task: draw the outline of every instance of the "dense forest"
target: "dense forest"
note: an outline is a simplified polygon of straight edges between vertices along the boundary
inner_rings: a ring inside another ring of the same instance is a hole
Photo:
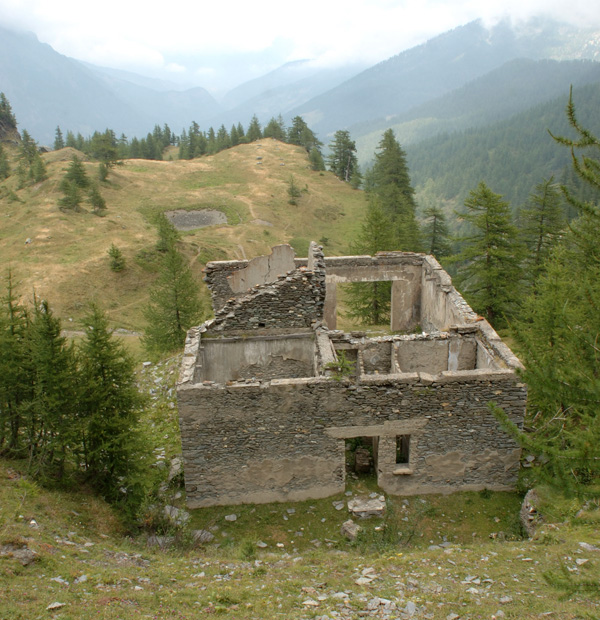
[[[564,114],[565,96],[557,100],[540,105],[489,127],[474,128],[460,132],[441,135],[406,148],[412,179],[424,203],[433,200],[449,200],[456,204],[463,204],[470,190],[483,179],[496,191],[502,194],[515,208],[524,203],[535,185],[543,178],[553,176],[562,182],[572,179],[569,151],[556,144],[547,131],[573,136]],[[598,133],[600,126],[597,111],[600,107],[600,83],[581,87],[575,91],[578,104],[578,113],[583,123]]]

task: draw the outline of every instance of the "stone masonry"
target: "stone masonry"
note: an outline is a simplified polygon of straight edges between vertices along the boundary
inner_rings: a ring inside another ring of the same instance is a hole
[[[449,493],[456,490],[511,489],[519,469],[520,447],[499,425],[488,407],[492,401],[502,408],[517,425],[522,425],[527,390],[515,372],[521,365],[487,322],[474,314],[433,257],[411,253],[386,253],[372,257],[323,257],[321,248],[312,243],[308,259],[290,259],[286,249],[277,250],[284,258],[279,265],[276,253],[236,276],[233,288],[229,286],[231,275],[248,267],[249,261],[231,261],[207,264],[205,279],[213,295],[215,318],[189,332],[178,388],[178,399],[188,505],[192,508],[211,505],[303,500],[328,496],[344,491],[346,440],[368,437],[373,449],[379,487],[391,494]],[[416,323],[428,331],[371,338],[362,333],[347,334],[327,327],[326,305],[332,318],[336,300],[330,288],[340,281],[369,281],[392,280],[392,321],[413,332]],[[357,364],[353,374],[336,381],[327,366],[343,352]],[[233,291],[245,277],[253,283],[250,289]],[[400,444],[407,453],[399,458]]]

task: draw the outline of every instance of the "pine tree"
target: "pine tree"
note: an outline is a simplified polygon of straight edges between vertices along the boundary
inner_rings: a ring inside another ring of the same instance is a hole
[[[123,254],[119,248],[112,243],[107,253],[110,259],[110,269],[115,272],[119,272],[124,270],[126,264]]]
[[[234,124],[233,124],[230,131],[230,135],[231,145],[233,146],[237,146],[240,142],[240,140],[236,125]]]
[[[10,176],[11,170],[9,162],[6,154],[1,144],[0,145],[0,180],[6,179]]]
[[[443,212],[440,208],[431,206],[425,209],[424,214],[427,219],[423,231],[424,245],[427,253],[439,258],[450,255],[452,252],[449,237],[449,231],[445,216]]]
[[[600,222],[600,162],[597,158],[600,140],[578,123],[571,92],[567,109],[569,123],[577,135],[576,139],[554,137],[571,150],[574,170],[579,178],[588,185],[591,199],[584,201],[574,196],[566,186],[562,188],[565,199],[582,215],[573,222],[561,241],[551,252],[551,256],[527,301],[521,319],[513,332],[525,366],[523,377],[528,385],[528,425],[534,433],[525,435],[509,425],[505,415],[503,419],[527,449],[545,457],[538,471],[545,481],[558,487],[567,494],[600,497],[600,425],[598,421],[598,403],[600,399],[600,347],[600,245],[597,240]]]
[[[46,178],[46,170],[45,165],[39,153],[38,148],[36,143],[27,131],[23,129],[19,155],[19,162],[17,172],[19,179],[19,186],[23,188],[26,184],[40,182]]]
[[[93,210],[94,214],[102,216],[106,210],[106,202],[101,193],[97,185],[93,184],[88,193],[88,200]]]
[[[260,123],[256,115],[253,115],[249,125],[246,133],[245,138],[248,143],[261,139],[263,136]]]
[[[165,215],[165,214],[161,212],[154,217],[154,223],[157,229],[158,237],[156,244],[156,251],[163,253],[167,252],[170,248],[175,246],[176,242],[180,239],[179,233],[172,223]]]
[[[544,270],[552,250],[560,239],[566,227],[564,203],[558,186],[554,184],[554,180],[552,176],[549,180],[544,180],[536,186],[527,204],[521,211],[521,237],[527,252],[524,269],[527,281],[533,286]]]
[[[348,290],[349,317],[366,324],[378,325],[388,322],[390,318],[391,296],[391,282],[374,282],[372,283],[352,283]],[[373,255],[380,251],[389,251],[394,249],[394,233],[391,218],[381,206],[376,198],[371,198],[368,205],[365,220],[362,225],[360,233],[351,247],[352,254],[364,254]]]
[[[27,339],[29,331],[30,321],[28,312],[17,300],[14,293],[12,275],[9,270],[7,277],[7,289],[0,308],[0,455],[24,456],[22,443],[23,413],[23,403],[31,399],[32,372],[27,353]]]
[[[142,399],[136,385],[135,368],[134,362],[120,342],[113,337],[104,314],[94,305],[85,319],[85,336],[78,349],[81,391],[79,413],[81,420],[81,434],[82,458],[89,484],[112,503],[125,501],[134,490],[135,481],[143,462],[138,420]]]
[[[11,106],[4,92],[0,92],[0,126],[9,129],[17,129],[17,122]]]
[[[501,196],[492,192],[482,181],[476,189],[471,191],[465,202],[466,212],[459,214],[461,218],[471,224],[472,233],[461,240],[467,244],[456,258],[460,263],[456,280],[458,285],[476,311],[482,314],[496,327],[502,326],[515,309],[521,272],[520,263],[522,252],[518,239],[518,232],[511,222],[511,216],[508,203],[502,200]]]
[[[384,209],[388,211],[395,223],[397,232],[397,249],[408,251],[421,251],[420,231],[416,218],[416,203],[414,199],[414,190],[411,184],[405,153],[396,139],[392,130],[388,129],[384,133],[375,154],[375,162],[368,178],[368,191],[375,193],[378,197]]]
[[[55,133],[54,145],[53,146],[54,150],[59,150],[65,147],[65,143],[62,132],[60,128],[60,126],[57,126]]]
[[[264,138],[273,138],[282,141],[286,139],[287,132],[284,123],[283,119],[280,114],[278,118],[272,117],[264,129],[263,134]]]
[[[344,181],[349,182],[358,169],[358,163],[356,155],[356,147],[355,142],[351,140],[350,133],[346,130],[339,130],[335,132],[333,139],[329,144],[330,154],[327,158],[327,162],[331,171],[339,178]]]
[[[62,189],[62,182],[75,184],[78,187],[82,189],[87,189],[90,185],[90,181],[85,170],[85,168],[82,163],[76,155],[73,155],[70,163],[63,177],[60,188]]]
[[[82,201],[83,197],[80,189],[75,182],[63,180],[60,185],[60,188],[64,195],[58,201],[59,206],[63,209],[67,209],[75,211],[78,211]]]
[[[25,418],[30,467],[33,473],[46,476],[51,473],[55,476],[62,476],[78,439],[77,419],[78,385],[74,348],[61,333],[60,320],[54,316],[47,302],[34,300],[34,309],[27,340],[27,354],[30,361],[32,376],[32,390],[30,399],[23,404],[22,409]]]
[[[231,139],[224,125],[222,124],[219,129],[216,136],[216,146],[218,152],[231,147]]]
[[[316,146],[311,148],[309,155],[309,159],[311,166],[312,171],[323,171],[326,169],[324,160],[320,150]]]
[[[144,314],[147,322],[143,343],[148,350],[153,353],[163,353],[173,351],[182,347],[189,328],[202,322],[203,310],[198,291],[198,287],[184,258],[177,249],[174,242],[168,248],[161,260],[161,265],[157,281],[150,293],[150,302]]]

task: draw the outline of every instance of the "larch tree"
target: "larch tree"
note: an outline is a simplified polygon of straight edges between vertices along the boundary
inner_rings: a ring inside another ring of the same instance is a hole
[[[559,187],[552,178],[545,179],[536,186],[527,203],[520,211],[520,228],[522,240],[526,251],[526,255],[524,263],[525,278],[531,286],[535,287],[535,282],[543,272],[552,250],[557,244],[564,233],[567,225],[565,214],[564,199]]]
[[[527,449],[543,457],[538,471],[545,481],[559,487],[564,493],[600,498],[600,426],[597,406],[600,401],[600,278],[600,161],[598,157],[600,140],[578,122],[571,92],[567,108],[567,118],[577,138],[554,137],[557,141],[571,150],[574,171],[581,181],[587,185],[589,198],[584,201],[574,196],[568,187],[562,186],[564,197],[580,214],[553,250],[532,293],[527,298],[521,320],[515,325],[514,334],[519,352],[525,364],[523,376],[528,385],[528,426],[534,431],[526,435],[511,429]]]
[[[335,132],[333,139],[329,144],[330,152],[327,161],[329,168],[337,177],[346,182],[350,182],[353,176],[358,173],[358,162],[356,154],[356,143],[351,139],[350,134],[347,130],[339,130]]]
[[[163,254],[156,283],[150,292],[150,301],[144,314],[147,324],[143,340],[145,348],[152,353],[163,353],[173,351],[182,347],[189,328],[202,322],[203,314],[203,306],[200,299],[198,286],[184,257],[177,248],[178,235],[172,224],[163,217],[158,220],[162,228],[159,237]]]
[[[416,218],[416,203],[404,152],[391,129],[387,129],[384,133],[375,153],[375,161],[369,176],[367,186],[369,191],[377,195],[383,208],[388,211],[395,224],[397,241],[396,249],[406,251],[417,251],[421,250],[420,230]]]
[[[518,229],[512,224],[509,204],[498,194],[493,193],[485,183],[481,182],[476,189],[471,191],[465,202],[466,211],[458,215],[470,225],[470,233],[461,239],[465,245],[456,258],[458,262],[457,284],[475,310],[485,316],[491,324],[497,327],[504,325],[507,318],[513,314],[518,300],[518,287],[521,277],[521,267],[522,249],[518,239]]]
[[[348,288],[348,316],[364,324],[380,325],[389,321],[391,304],[391,282],[370,282],[368,283],[351,283]],[[394,249],[395,240],[393,223],[388,213],[382,207],[376,197],[372,197],[369,201],[365,218],[358,236],[352,245],[350,249],[353,254],[364,254],[373,255],[380,251],[390,251]]]
[[[256,115],[253,115],[245,135],[245,141],[249,143],[261,139],[263,136],[261,126],[259,121]]]

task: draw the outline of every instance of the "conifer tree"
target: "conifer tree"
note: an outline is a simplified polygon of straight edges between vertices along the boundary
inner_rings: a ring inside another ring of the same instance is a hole
[[[126,498],[143,463],[138,421],[142,398],[137,388],[133,360],[120,342],[112,336],[105,315],[94,305],[85,318],[85,336],[79,347],[78,353],[80,368],[80,405],[82,458],[89,483],[108,500],[114,503]]]
[[[83,197],[80,189],[75,182],[63,180],[60,185],[60,188],[64,195],[58,200],[59,206],[63,209],[67,209],[75,211],[78,211],[82,201]]]
[[[600,347],[600,245],[597,238],[600,224],[600,162],[597,157],[600,140],[578,123],[571,92],[567,109],[567,117],[577,139],[555,137],[557,141],[571,149],[574,171],[590,190],[590,199],[585,201],[575,197],[566,185],[562,188],[565,199],[582,214],[571,225],[563,238],[554,250],[526,303],[521,319],[513,332],[525,366],[523,377],[528,385],[528,426],[534,430],[532,434],[520,434],[499,411],[499,416],[529,450],[545,457],[538,471],[545,481],[558,487],[567,494],[600,497],[600,426],[598,418],[598,403],[600,399]]]
[[[315,146],[311,148],[309,155],[309,159],[311,166],[312,171],[323,171],[326,169],[324,160],[320,150]]]
[[[60,320],[54,316],[47,302],[34,300],[34,309],[27,340],[27,354],[31,368],[32,388],[29,400],[23,403],[22,410],[25,417],[30,466],[34,468],[32,473],[62,475],[79,438],[77,407],[78,398],[77,387],[76,362],[73,347],[61,333]]]
[[[518,295],[518,286],[521,275],[520,264],[522,252],[518,239],[518,231],[512,224],[509,206],[500,195],[493,193],[482,181],[476,189],[471,191],[465,202],[466,211],[460,214],[461,218],[471,224],[472,233],[462,239],[466,244],[456,259],[460,262],[456,279],[458,285],[476,311],[482,314],[496,327],[502,326],[510,315],[514,312]]]
[[[125,269],[125,259],[120,249],[112,243],[107,253],[110,259],[110,269],[115,272],[119,272]]]
[[[392,130],[388,129],[384,132],[375,155],[375,161],[368,180],[368,191],[375,193],[378,197],[383,208],[387,210],[395,223],[397,240],[397,249],[405,251],[419,251],[421,247],[420,231],[416,218],[416,203],[414,199],[414,190],[411,184],[405,153],[396,139]]]
[[[6,179],[10,176],[11,168],[6,154],[1,144],[0,145],[0,180]]]
[[[146,348],[152,353],[163,353],[175,350],[183,345],[188,328],[202,322],[203,310],[199,295],[198,287],[184,258],[177,248],[178,232],[167,218],[162,213],[156,220],[159,236],[157,247],[163,254],[156,283],[150,293],[150,302],[144,314],[147,322],[147,326],[143,340]]]
[[[233,146],[237,146],[240,142],[240,140],[236,125],[234,124],[233,124],[230,131],[230,137],[231,145]]]
[[[327,158],[327,162],[331,171],[339,178],[344,181],[349,182],[358,170],[358,161],[356,155],[356,147],[355,142],[351,140],[350,133],[346,130],[339,130],[335,132],[333,139],[329,144],[330,154]]]
[[[536,185],[535,190],[531,195],[529,201],[521,211],[521,237],[527,253],[525,261],[525,276],[530,285],[535,286],[535,282],[543,272],[552,250],[556,245],[564,232],[566,225],[564,202],[559,188],[552,177]]]
[[[263,136],[261,126],[258,119],[256,115],[253,115],[245,135],[245,141],[249,143],[261,139]]]
[[[272,117],[268,123],[265,127],[263,131],[263,136],[266,138],[273,138],[282,141],[286,140],[286,134],[287,134],[283,119],[281,115],[279,115],[278,118]]]
[[[218,152],[231,147],[231,139],[224,125],[222,124],[217,132],[216,139],[216,148]]]
[[[214,130],[212,126],[210,126],[206,136],[206,154],[211,155],[215,154],[217,152],[217,148],[216,135]],[[195,151],[193,155],[196,155]]]
[[[427,219],[423,231],[423,237],[425,249],[427,253],[439,258],[450,255],[452,251],[449,239],[449,231],[445,216],[442,210],[434,205],[425,209],[424,214]]]
[[[0,92],[0,125],[8,129],[17,129],[17,122],[11,106],[4,92]]]
[[[0,308],[0,455],[23,456],[22,429],[24,425],[23,412],[23,403],[31,399],[32,376],[27,354],[27,339],[29,331],[30,319],[27,310],[17,300],[14,293],[12,274],[9,269],[7,277],[7,289]]]
[[[23,129],[19,155],[19,162],[17,172],[19,177],[20,187],[24,187],[28,183],[36,183],[46,179],[46,170],[45,165],[39,153],[38,148],[36,143],[27,131]]]
[[[62,132],[60,128],[60,126],[57,126],[55,133],[54,145],[53,146],[54,150],[59,150],[65,147],[65,143]]]
[[[87,189],[90,185],[90,181],[85,170],[85,168],[82,163],[76,155],[74,155],[63,177],[63,181],[67,183],[73,183],[78,187],[82,189]]]
[[[371,283],[352,283],[348,290],[349,317],[365,324],[380,325],[390,320],[391,294],[391,282],[373,282]],[[364,254],[373,255],[380,251],[389,251],[394,249],[394,232],[391,219],[388,214],[381,206],[376,197],[372,197],[369,201],[365,218],[358,236],[351,248],[352,254]]]
[[[203,309],[199,296],[198,287],[184,258],[173,242],[168,248],[161,260],[161,264],[157,281],[150,292],[150,301],[144,314],[147,324],[143,340],[145,347],[152,353],[164,353],[173,351],[182,347],[189,328],[202,322]]]
[[[106,202],[101,193],[97,185],[95,184],[91,186],[91,187],[88,193],[88,200],[93,210],[94,214],[102,216],[106,210]]]

